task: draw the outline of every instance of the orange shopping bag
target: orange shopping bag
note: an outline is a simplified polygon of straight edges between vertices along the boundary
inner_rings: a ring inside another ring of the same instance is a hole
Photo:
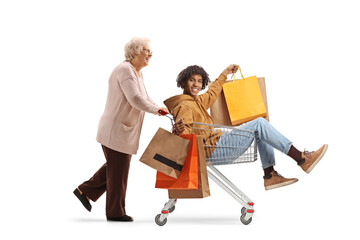
[[[157,173],[156,180],[155,188],[172,189],[198,189],[198,158],[196,140],[196,134],[183,134],[180,136],[191,141],[191,144],[189,149],[188,154],[178,179],[173,178],[158,171]]]

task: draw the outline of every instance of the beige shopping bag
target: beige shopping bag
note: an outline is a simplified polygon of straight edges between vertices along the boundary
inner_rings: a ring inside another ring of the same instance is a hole
[[[180,190],[168,190],[169,199],[184,198],[204,198],[208,196],[210,196],[210,192],[208,178],[206,166],[206,161],[205,157],[203,139],[200,135],[196,137],[197,141],[198,163],[199,174],[198,183],[198,189]]]
[[[179,176],[187,156],[190,145],[190,140],[180,137],[165,130],[161,128],[159,128],[142,155],[140,161],[149,166],[165,174],[174,178],[178,178]]]
[[[213,120],[214,124],[229,126],[233,126],[231,122],[223,91],[222,91],[215,102],[210,108],[210,114]],[[267,112],[267,116],[265,117],[269,122],[269,113],[268,108],[266,91],[265,78],[263,77],[258,77],[257,79]],[[230,81],[225,81],[228,82],[232,82]],[[210,82],[209,87],[211,84]]]

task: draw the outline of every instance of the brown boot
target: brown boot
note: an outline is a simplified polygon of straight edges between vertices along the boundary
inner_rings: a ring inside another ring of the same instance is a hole
[[[264,182],[265,190],[269,190],[285,186],[292,184],[298,181],[298,179],[296,178],[291,178],[289,179],[282,176],[275,171],[272,171],[269,177],[264,177]]]
[[[324,144],[321,148],[314,152],[312,152],[304,151],[302,154],[302,159],[304,159],[304,161],[300,166],[306,173],[310,173],[312,170],[321,159],[324,155],[327,150],[328,146],[327,144]]]

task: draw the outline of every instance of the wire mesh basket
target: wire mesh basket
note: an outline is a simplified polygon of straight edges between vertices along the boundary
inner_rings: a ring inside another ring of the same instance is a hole
[[[238,163],[252,162],[257,160],[257,156],[256,133],[252,131],[244,130],[240,129],[237,127],[231,127],[219,125],[213,125],[193,122],[191,126],[193,134],[199,135],[203,137],[205,154],[207,162],[207,165],[222,165]]]

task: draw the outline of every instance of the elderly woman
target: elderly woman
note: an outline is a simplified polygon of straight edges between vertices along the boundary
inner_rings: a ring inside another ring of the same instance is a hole
[[[74,193],[88,211],[91,211],[90,200],[95,202],[106,190],[106,212],[107,220],[116,221],[133,221],[132,217],[126,215],[125,206],[125,200],[129,168],[132,154],[136,154],[138,149],[141,130],[145,112],[160,115],[161,111],[167,111],[167,108],[160,108],[151,100],[146,91],[144,84],[144,80],[141,69],[149,64],[152,54],[149,44],[149,40],[144,38],[133,38],[125,47],[125,56],[126,60],[121,63],[113,70],[108,83],[108,93],[107,100],[104,112],[100,120],[96,139],[101,145],[107,162],[87,181],[78,186],[74,191]]]
[[[191,124],[194,122],[213,124],[212,120],[207,111],[207,110],[215,101],[222,90],[222,85],[227,78],[228,74],[237,72],[238,65],[231,65],[225,69],[211,86],[204,94],[198,95],[199,92],[206,87],[209,81],[208,75],[203,68],[195,65],[188,67],[179,73],[177,80],[177,86],[183,88],[183,94],[174,96],[164,101],[165,104],[176,120],[175,128],[178,134],[183,133],[187,134],[192,133]],[[263,118],[258,118],[237,127],[240,129],[256,132],[256,138],[264,173],[264,185],[266,190],[268,190],[289,185],[298,181],[296,178],[284,178],[274,170],[275,161],[274,148],[286,154],[295,160],[300,167],[308,174],[313,169],[323,156],[328,148],[327,143],[315,152],[299,152],[288,139],[279,132],[268,122]],[[220,136],[216,134],[211,134],[208,136],[203,136],[205,144],[214,138],[217,146],[223,145],[223,140],[230,136]],[[220,148],[216,148],[214,152],[209,157],[208,161],[212,162],[212,156],[219,153]],[[236,152],[241,155],[241,150]]]

